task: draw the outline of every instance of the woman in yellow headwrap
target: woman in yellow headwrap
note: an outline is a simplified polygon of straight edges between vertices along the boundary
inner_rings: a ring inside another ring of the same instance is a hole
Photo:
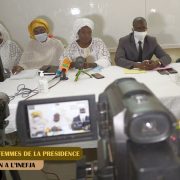
[[[36,39],[36,36],[41,33],[38,33],[38,30],[43,33],[49,34],[49,26],[47,22],[43,19],[36,19],[34,20],[29,24],[28,29],[30,36],[32,39]]]
[[[30,36],[31,40],[28,45],[23,54],[20,60],[19,65],[14,67],[13,69],[13,73],[17,73],[23,70],[24,69],[31,69],[36,68],[38,69],[44,65],[58,65],[60,55],[61,55],[64,49],[63,45],[60,40],[50,37],[50,33],[49,24],[43,19],[37,18],[39,19],[35,19],[29,24],[28,29]]]

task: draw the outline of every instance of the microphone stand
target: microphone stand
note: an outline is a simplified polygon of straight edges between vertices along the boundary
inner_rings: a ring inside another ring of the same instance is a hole
[[[68,77],[66,75],[66,71],[62,70],[60,77],[60,80],[68,80]]]
[[[81,73],[83,73],[87,75],[91,78],[92,78],[92,76],[84,70],[80,68],[80,70],[79,68],[74,81],[77,81]]]

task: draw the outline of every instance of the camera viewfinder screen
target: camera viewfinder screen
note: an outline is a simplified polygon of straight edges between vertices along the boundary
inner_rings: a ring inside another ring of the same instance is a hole
[[[30,132],[30,137],[33,138],[62,135],[91,132],[91,125],[89,115],[89,105],[88,100],[82,100],[80,101],[72,101],[66,102],[52,103],[46,104],[28,105],[27,107],[29,124]]]

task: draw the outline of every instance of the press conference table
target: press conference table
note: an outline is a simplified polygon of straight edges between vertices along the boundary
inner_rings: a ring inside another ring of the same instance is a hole
[[[82,95],[95,94],[97,102],[99,94],[103,92],[107,86],[117,79],[122,78],[128,77],[132,77],[141,82],[145,84],[161,101],[175,116],[176,118],[180,119],[180,81],[178,85],[175,81],[177,74],[167,75],[161,75],[156,71],[148,71],[144,73],[134,74],[126,74],[123,68],[116,66],[112,66],[99,70],[95,69],[93,70],[89,70],[89,74],[97,72],[100,73],[106,77],[102,79],[89,78],[86,74],[81,74],[78,81],[74,83],[75,75],[78,70],[69,70],[67,74],[69,79],[65,81],[62,81],[54,87],[50,89],[48,93],[40,93],[29,99],[38,99],[58,97],[73,96]],[[36,88],[38,85],[38,77],[35,77],[31,79],[24,79],[14,80],[8,79],[3,82],[0,82],[0,92],[4,92],[9,96],[14,95],[17,91],[17,86],[20,84],[25,84],[26,87],[32,89]],[[10,115],[7,119],[11,122],[6,129],[6,133],[10,133],[17,130],[16,129],[15,121],[16,109],[19,101],[24,99],[20,96],[18,96],[9,103]],[[180,63],[172,64],[170,66],[177,70],[180,74]],[[56,83],[59,79],[54,79],[56,80],[51,81],[50,86]],[[47,76],[48,79],[50,79],[54,76]],[[92,143],[87,146],[94,146]],[[79,143],[76,144],[79,145]]]

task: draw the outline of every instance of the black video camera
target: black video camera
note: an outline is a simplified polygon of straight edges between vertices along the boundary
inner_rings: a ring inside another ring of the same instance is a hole
[[[137,82],[134,78],[124,78],[116,81],[106,88],[99,98],[99,108],[100,116],[99,127],[101,139],[98,144],[98,170],[95,177],[99,180],[155,180],[180,180],[180,160],[176,151],[176,144],[172,142],[170,137],[172,136],[176,137],[176,121],[173,115],[168,111],[145,85]]]
[[[74,97],[67,97],[26,101],[21,101],[18,106],[16,119],[19,138],[22,145],[32,146],[33,145],[48,145],[64,143],[77,142],[92,140],[97,140],[97,127],[99,127],[99,133],[100,139],[98,142],[98,160],[96,166],[91,166],[94,175],[94,179],[103,180],[180,180],[180,160],[178,156],[178,150],[176,142],[171,140],[177,138],[176,125],[176,120],[172,114],[154,95],[144,84],[138,83],[134,78],[123,78],[116,81],[109,85],[99,97],[98,106],[95,102],[95,96],[90,95]],[[54,128],[57,123],[56,121],[69,122],[68,126],[64,125]],[[84,173],[78,173],[77,179],[83,178]],[[77,168],[82,170],[82,166]],[[66,121],[65,118],[69,119]]]

